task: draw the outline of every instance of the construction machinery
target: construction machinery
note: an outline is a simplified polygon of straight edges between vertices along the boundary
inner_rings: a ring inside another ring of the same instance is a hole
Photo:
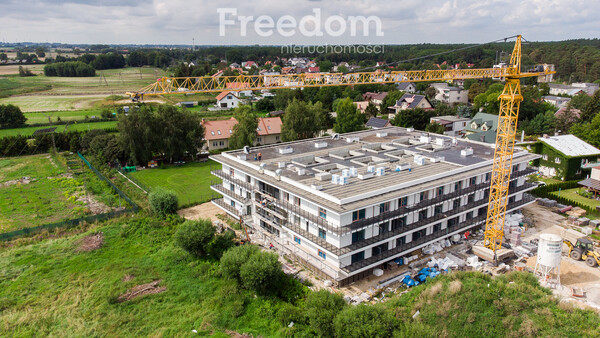
[[[569,249],[568,256],[577,261],[584,260],[588,266],[592,267],[596,267],[600,265],[600,253],[594,250],[593,242],[587,237],[583,237],[576,240],[575,246],[570,240],[563,240],[563,243],[567,245]]]
[[[509,63],[492,68],[472,69],[389,71],[379,69],[369,72],[329,73],[312,73],[290,74],[188,77],[160,77],[156,82],[137,91],[127,93],[132,99],[139,100],[146,96],[173,94],[221,92],[227,90],[257,90],[369,84],[387,84],[405,82],[444,81],[491,78],[505,80],[505,87],[499,98],[500,107],[486,222],[483,247],[487,253],[486,259],[496,261],[496,252],[501,249],[512,164],[513,153],[520,102],[524,99],[521,94],[520,78],[537,77],[539,82],[550,82],[555,71],[553,65],[537,65],[525,72],[521,72],[521,35],[517,35],[515,44]]]

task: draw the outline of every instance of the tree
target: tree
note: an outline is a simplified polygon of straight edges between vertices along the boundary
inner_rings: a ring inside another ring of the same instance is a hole
[[[192,220],[185,221],[184,223],[180,224],[175,234],[175,241],[177,245],[189,253],[196,257],[204,257],[208,252],[208,247],[215,235],[215,229],[210,219],[201,219],[196,221]]]
[[[377,106],[371,102],[370,101],[365,109],[365,114],[370,117],[377,117],[378,113],[379,115],[379,110]]]
[[[18,70],[19,72],[19,76],[21,77],[25,77],[34,76],[36,75],[32,73],[30,69],[20,66],[19,66]]]
[[[237,108],[234,113],[234,117],[238,122],[233,128],[233,132],[229,140],[229,147],[232,149],[239,149],[245,146],[253,146],[257,136],[258,118],[256,114],[252,111],[250,106],[244,105]]]
[[[336,337],[391,337],[395,326],[395,320],[391,312],[381,307],[362,304],[359,305],[347,307],[336,316],[333,324],[335,331]]]
[[[548,111],[542,114],[539,114],[533,119],[526,124],[524,129],[526,133],[531,135],[534,134],[540,135],[543,134],[550,134],[554,132],[555,128],[555,123],[556,119],[553,111]]]
[[[431,117],[435,116],[435,110],[426,110],[419,108],[413,109],[407,109],[399,111],[391,121],[390,121],[392,125],[396,126],[405,127],[412,127],[418,130],[424,130],[429,123]]]
[[[113,117],[113,116],[111,112],[108,108],[104,108],[101,112],[101,117],[105,119],[108,119]]]
[[[473,111],[471,107],[466,105],[461,105],[463,104],[456,106],[457,115],[461,117],[470,118],[472,117],[472,113]]]
[[[177,211],[178,205],[178,199],[176,194],[172,191],[164,189],[159,187],[155,189],[149,194],[148,198],[150,206],[151,211],[160,216],[165,216],[169,214],[173,214]]]
[[[45,57],[46,48],[44,47],[37,47],[36,50],[36,55],[41,58],[41,57]]]
[[[389,91],[387,95],[383,101],[381,107],[380,107],[382,112],[387,111],[388,107],[393,106],[395,105],[397,101],[401,99],[405,92],[396,90],[391,90],[393,91]]]
[[[0,128],[15,128],[23,126],[27,120],[27,119],[22,112],[19,107],[14,105],[9,104],[7,105],[0,105]]]
[[[596,115],[591,122],[582,122],[574,124],[569,131],[569,132],[596,147],[600,147],[600,114],[596,114]]]
[[[433,87],[430,86],[425,90],[425,94],[427,98],[431,100],[431,99],[435,98],[435,97],[437,93],[436,89]]]
[[[365,129],[364,122],[365,124],[365,116],[359,111],[350,98],[346,98],[341,101],[336,108],[337,117],[333,129],[337,133],[346,133]]]
[[[579,118],[575,111],[570,101],[565,108],[561,113],[556,116],[555,124],[556,130],[563,133],[567,133],[573,124],[577,122]]]
[[[576,95],[572,98],[570,102],[575,109],[583,110],[588,104],[592,99],[593,98],[585,93],[581,93],[577,95]]]
[[[242,265],[246,262],[249,261],[252,256],[256,254],[260,251],[258,247],[253,245],[244,245],[240,246],[234,247],[225,252],[222,256],[220,260],[220,270],[223,275],[227,278],[233,279],[237,281],[241,284],[240,270]]]
[[[438,134],[443,135],[445,130],[444,126],[436,122],[432,122],[434,123],[431,123],[426,126],[425,131]]]
[[[325,337],[333,337],[335,332],[333,323],[334,319],[344,308],[346,304],[343,298],[338,294],[331,293],[326,290],[322,289],[318,291],[309,293],[305,302],[305,310],[310,326],[318,336]]]
[[[318,63],[319,68],[321,72],[330,72],[333,66],[333,63],[330,61],[326,60]]]
[[[284,142],[315,137],[320,131],[326,129],[328,121],[327,114],[320,102],[314,104],[301,101],[294,99],[287,107],[285,111],[285,115],[282,128],[281,137]]]
[[[581,116],[580,117],[582,121],[591,121],[600,111],[600,90],[599,90],[594,93],[594,94],[591,99],[585,106],[581,112]]]
[[[279,262],[277,254],[268,252],[258,252],[252,256],[252,258],[243,264],[240,269],[240,278],[244,287],[263,295],[275,293],[278,285],[282,277],[281,263]]]
[[[256,102],[256,109],[260,111],[270,112],[274,110],[275,109],[274,100],[274,99],[270,97],[266,97]]]

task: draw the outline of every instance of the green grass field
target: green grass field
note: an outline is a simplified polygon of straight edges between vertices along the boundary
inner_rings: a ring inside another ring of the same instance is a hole
[[[304,300],[299,298],[294,306],[278,298],[258,296],[219,275],[217,262],[209,259],[195,259],[174,245],[173,237],[178,225],[139,214],[112,220],[74,236],[37,242],[29,240],[0,250],[0,331],[12,336],[206,336],[229,337],[239,333],[265,337],[311,337],[317,335],[305,318]],[[386,293],[387,302],[373,306],[391,315],[394,337],[599,337],[598,314],[590,310],[581,310],[566,302],[560,303],[549,289],[542,288],[531,273],[516,272],[494,278],[478,272],[459,272],[437,277],[401,295]],[[166,288],[164,292],[144,295],[121,303],[117,298],[131,288],[154,281]],[[83,238],[99,232],[103,233],[103,245],[96,250],[84,252],[78,249]],[[354,317],[357,337],[365,336],[366,327],[377,325],[367,318]],[[323,315],[327,323],[333,322],[335,311],[331,316]],[[292,328],[287,327],[290,317],[296,320]]]
[[[600,206],[600,202],[577,194],[576,192],[582,188],[573,188],[559,191],[555,191],[550,193],[551,195],[558,196],[570,199],[578,202],[588,206],[594,209],[598,206]],[[586,191],[583,188],[582,191]]]
[[[71,131],[80,131],[98,129],[109,129],[116,128],[117,124],[117,121],[107,121],[103,122],[80,122],[67,125],[56,125],[56,132],[62,132],[66,130]],[[36,130],[49,128],[51,127],[45,126],[40,127],[27,127],[11,129],[0,129],[0,137],[12,136],[19,135],[24,135],[28,136],[33,134]]]
[[[70,172],[65,165],[61,155],[53,155],[43,154],[16,158],[0,158],[0,232],[8,232],[80,217],[91,214],[87,205],[82,201],[78,201],[78,198],[85,196],[86,192],[95,196],[96,200],[100,201],[106,205],[119,206],[119,201],[107,184],[101,181],[90,171],[85,168],[82,175],[76,177],[64,175]],[[20,181],[23,177],[27,177],[30,182]]]
[[[253,293],[238,289],[234,283],[215,276],[215,263],[194,260],[182,250],[173,245],[172,239],[176,226],[142,218],[136,215],[109,222],[95,231],[103,231],[104,244],[99,250],[88,252],[78,251],[79,240],[87,234],[43,242],[0,251],[0,332],[13,336],[193,336],[192,329],[198,330],[200,336],[215,334],[219,337],[228,337],[225,329],[265,336],[276,336],[282,327],[273,317],[282,303],[263,297],[255,298]],[[150,282],[161,279],[160,285],[167,287],[164,293],[143,296],[123,303],[115,302],[115,298],[134,286]]]
[[[216,167],[217,163],[211,160],[201,163],[188,163],[182,166],[169,166],[165,169],[148,169],[130,173],[130,175],[152,189],[156,187],[162,187],[173,191],[177,194],[180,206],[186,205],[197,204],[209,201],[214,192],[210,187],[212,181],[216,181],[220,182],[220,179],[210,174],[211,167]]]
[[[45,112],[23,113],[27,119],[27,124],[48,123],[48,115],[52,122],[56,122],[59,117],[63,121],[72,121],[83,120],[86,116],[90,117],[95,116],[99,118],[102,111],[102,109],[99,108],[95,109],[87,109],[72,111],[65,111]]]
[[[83,203],[76,201],[74,197],[84,192],[83,184],[72,178],[60,178],[56,176],[67,173],[67,169],[55,158],[51,160],[51,155],[36,155],[18,158],[0,159],[0,182],[6,182],[28,177],[32,179],[32,183],[24,184],[17,183],[6,186],[0,185],[0,232],[7,232],[24,228],[42,225],[70,218],[82,216],[87,213]]]

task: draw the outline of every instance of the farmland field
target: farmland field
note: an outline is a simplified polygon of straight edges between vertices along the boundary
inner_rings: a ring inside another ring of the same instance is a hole
[[[106,121],[104,122],[82,122],[66,125],[56,125],[56,132],[61,132],[65,131],[65,126],[68,131],[80,131],[96,129],[109,129],[116,128],[117,124],[117,121]],[[12,129],[0,129],[0,137],[12,136],[19,135],[32,135],[36,130],[40,129],[51,128],[47,126],[42,127],[27,127]]]
[[[161,187],[174,191],[178,197],[180,206],[184,205],[197,204],[208,201],[214,192],[210,187],[212,181],[216,182],[221,180],[210,174],[211,167],[216,167],[217,163],[209,160],[203,163],[189,163],[182,166],[169,166],[165,169],[148,169],[130,173],[130,175],[152,189],[152,188]]]

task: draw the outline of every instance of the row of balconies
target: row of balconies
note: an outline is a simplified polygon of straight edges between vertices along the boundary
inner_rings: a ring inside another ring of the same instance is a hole
[[[346,273],[350,273],[359,269],[387,259],[392,259],[393,256],[409,250],[419,245],[438,239],[447,234],[449,234],[457,230],[466,228],[478,223],[483,223],[486,219],[486,215],[481,215],[469,220],[454,225],[418,239],[386,251],[374,256],[362,260],[358,262],[352,263],[341,267]],[[525,193],[522,200],[508,204],[506,210],[510,210],[533,201],[535,198]]]
[[[276,215],[281,218],[279,219],[278,225],[288,228],[321,247],[338,256],[355,251],[363,247],[377,243],[417,228],[443,220],[460,213],[479,207],[488,203],[487,197],[482,199],[472,202],[455,209],[451,209],[446,211],[400,227],[353,243],[344,247],[338,247],[326,241],[326,239],[319,237],[311,233],[304,228],[300,224],[296,224],[287,220],[282,214]],[[509,190],[509,194],[513,194],[520,191],[525,190],[535,185],[527,183],[523,185]],[[390,217],[384,220],[381,220],[378,224],[385,221],[389,223]],[[411,212],[411,210],[405,210],[405,214]],[[257,204],[257,210],[261,206]],[[264,213],[264,208],[260,210]],[[401,214],[395,216],[401,216]]]

